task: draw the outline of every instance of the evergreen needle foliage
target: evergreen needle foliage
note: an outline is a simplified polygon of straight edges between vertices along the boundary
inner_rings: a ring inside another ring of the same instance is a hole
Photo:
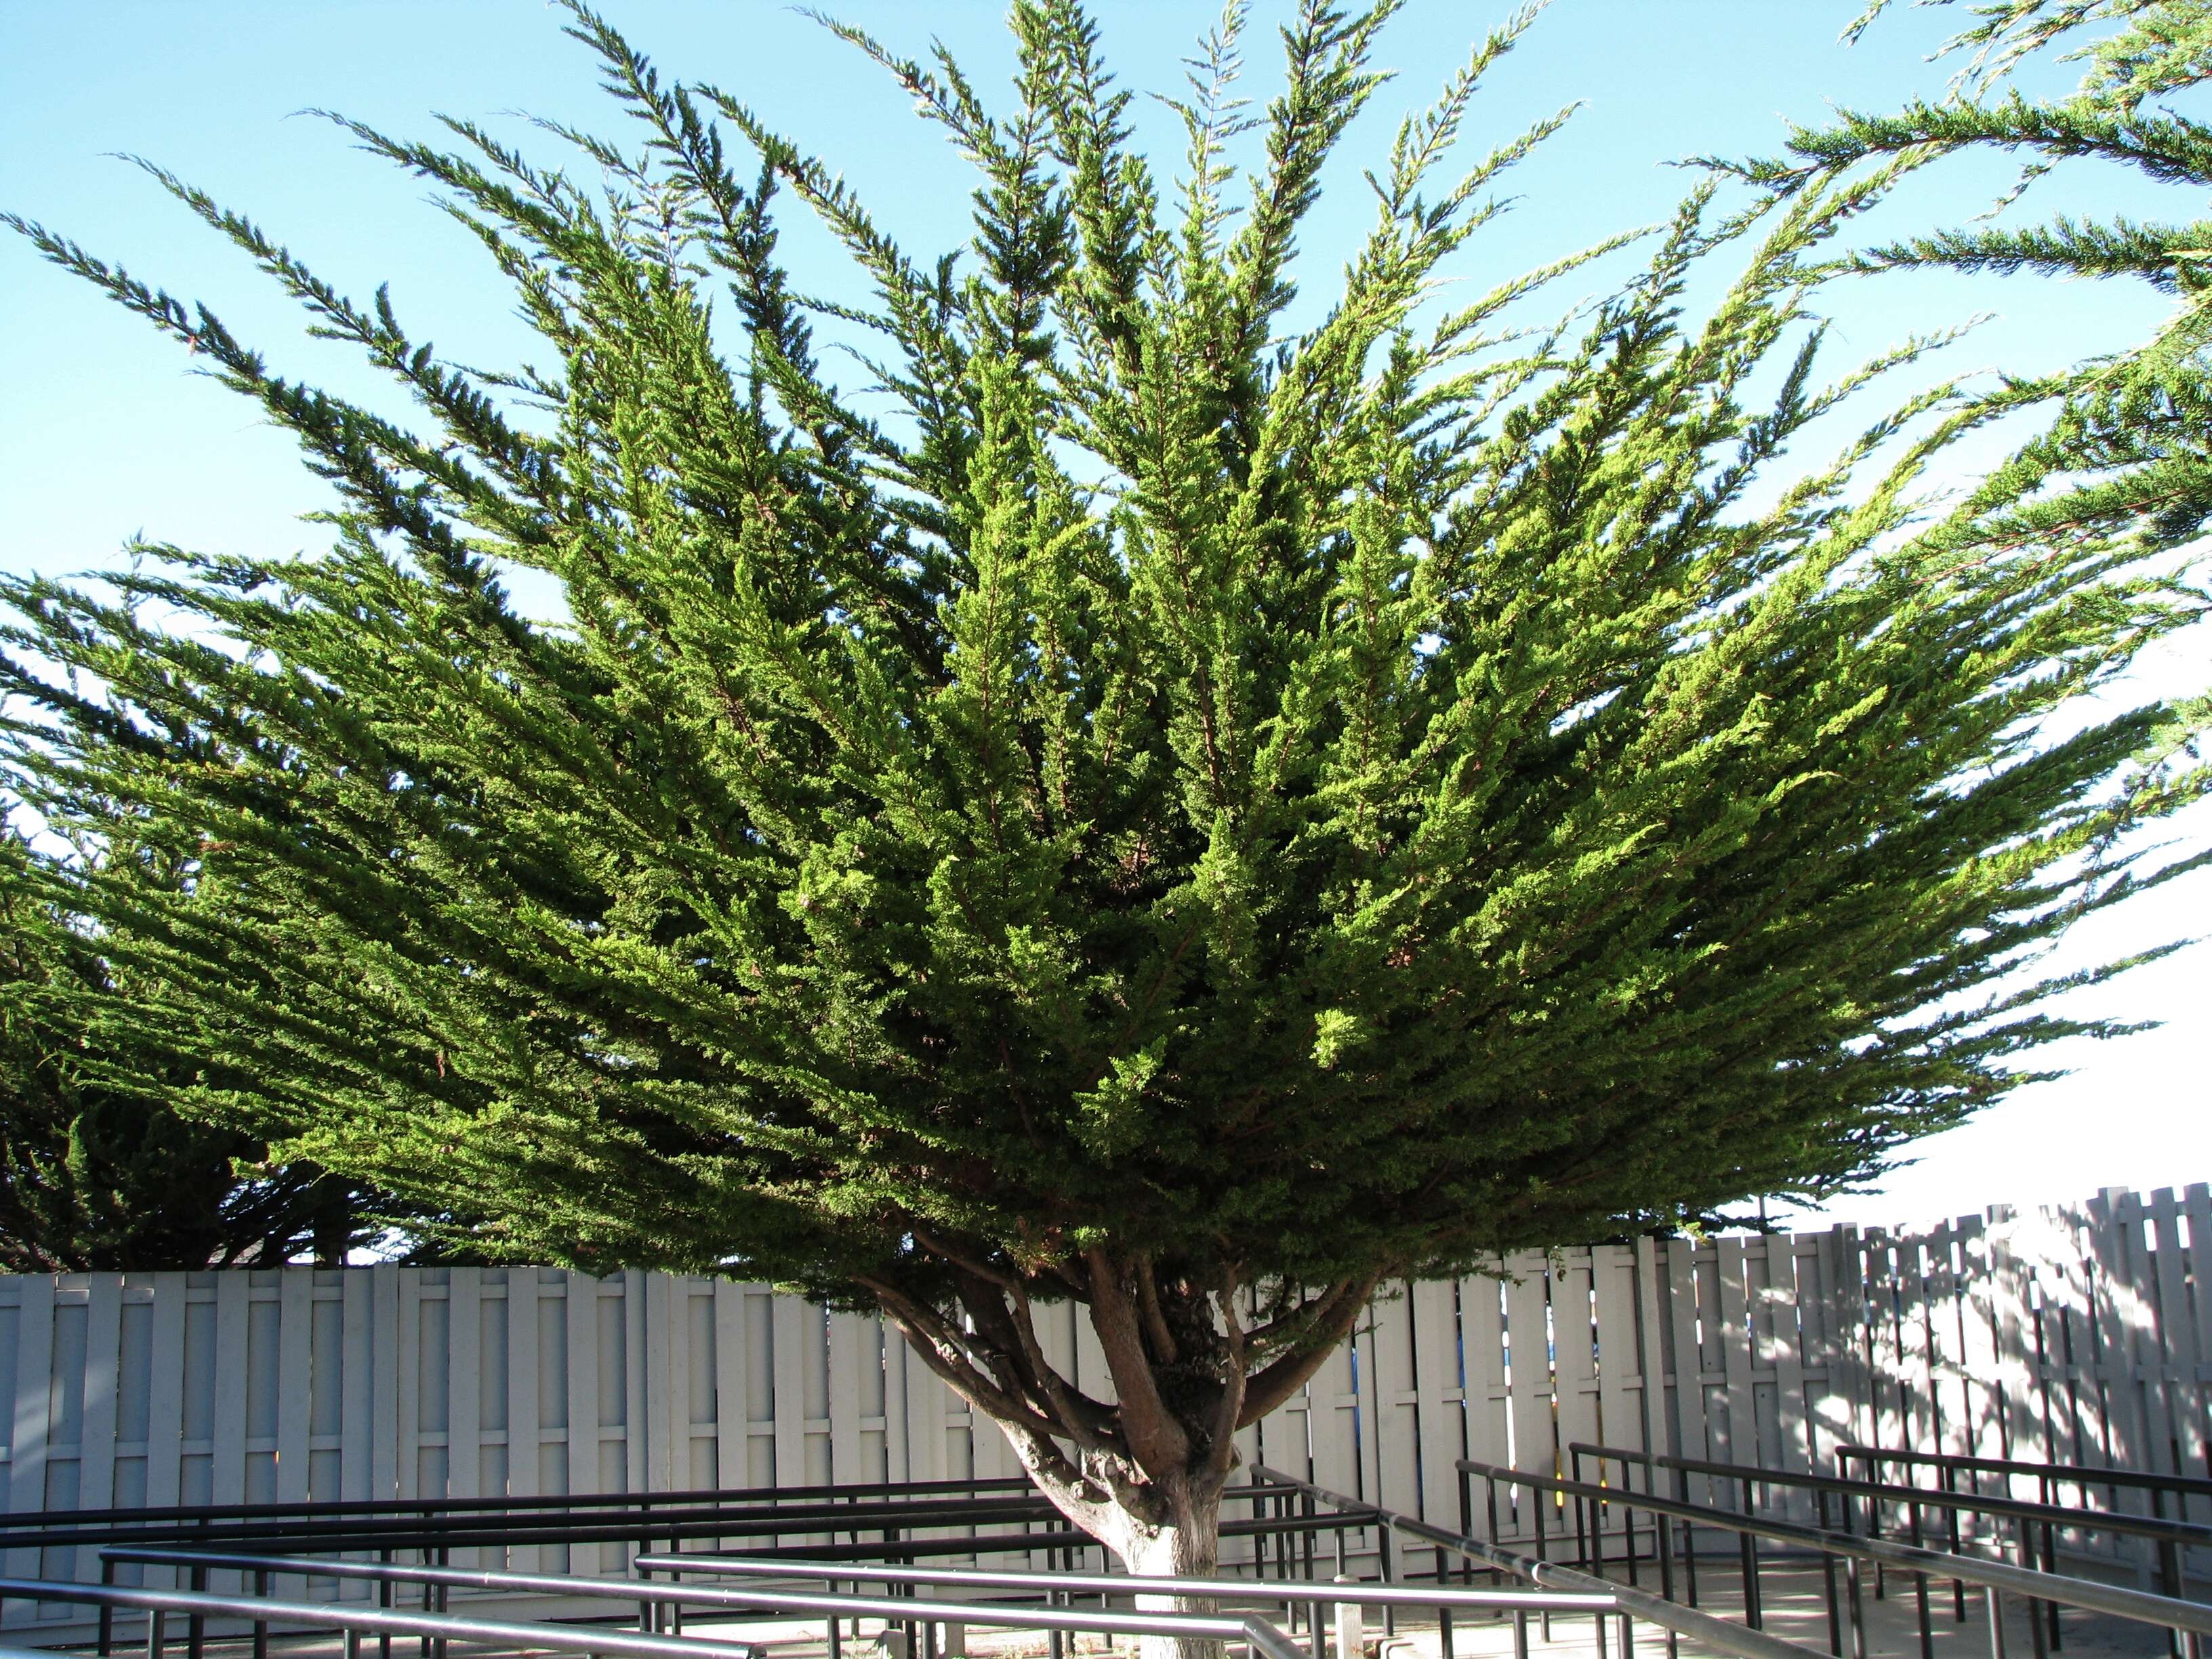
[[[1885,115],[1844,112],[1830,128],[1793,131],[1785,157],[1717,166],[1784,192],[1906,155],[1922,161],[1992,148],[2024,158],[2017,185],[1997,206],[2007,208],[2061,163],[2112,162],[2160,183],[2187,187],[2194,213],[2212,185],[2212,129],[2173,103],[2212,79],[2212,0],[1987,0],[1970,9],[1979,21],[1947,43],[1946,52],[1972,52],[1948,99]],[[1850,268],[1868,272],[1919,267],[2137,280],[2179,301],[2170,319],[2142,346],[2053,376],[2014,378],[1990,401],[2018,408],[2051,404],[2059,412],[2045,433],[2022,450],[1997,487],[2016,490],[2054,472],[2098,482],[2021,508],[2021,520],[2062,531],[2075,520],[2108,530],[2132,525],[2150,550],[2192,542],[2212,514],[2212,219],[2085,222],[2063,216],[2024,229],[1982,223],[1901,240],[1852,255]],[[2052,101],[2033,101],[2007,82],[2023,64],[2069,44],[2058,58],[2087,64],[2074,94]],[[1856,39],[1891,4],[1875,0],[1846,33]]]
[[[0,835],[0,1271],[13,1273],[172,1270],[278,1264],[307,1252],[320,1261],[341,1263],[362,1231],[351,1187],[310,1165],[270,1164],[264,1147],[249,1133],[193,1120],[175,1109],[199,1080],[194,1058],[163,1035],[158,987],[117,975],[94,948],[88,927],[56,902],[71,884],[13,836]]]
[[[2189,589],[2143,571],[2139,525],[2065,518],[2068,481],[2015,470],[1948,514],[1920,498],[1952,439],[1990,414],[1943,386],[1875,412],[1834,459],[1777,467],[1803,429],[1936,342],[1821,379],[1809,305],[1832,239],[1910,162],[1797,182],[1723,218],[1694,195],[1613,296],[1534,337],[1502,331],[1566,259],[1450,308],[1436,286],[1547,121],[1458,170],[1474,85],[1531,20],[1516,15],[1396,135],[1370,178],[1377,210],[1325,310],[1292,327],[1294,251],[1326,157],[1379,87],[1371,48],[1389,12],[1304,0],[1283,29],[1285,79],[1261,111],[1234,99],[1242,3],[1201,49],[1179,183],[1155,175],[1079,0],[1014,0],[1019,73],[1002,113],[943,55],[921,64],[847,28],[980,173],[972,247],[939,262],[904,253],[836,178],[723,91],[666,81],[597,15],[573,9],[643,148],[578,134],[589,185],[456,120],[450,149],[346,125],[367,148],[434,181],[515,289],[551,365],[494,376],[451,364],[406,332],[391,301],[350,301],[250,222],[162,173],[175,195],[415,397],[422,430],[275,374],[219,320],[29,223],[37,246],[178,339],[298,438],[347,501],[323,552],[265,562],[167,550],[106,592],[32,580],[11,587],[19,787],[61,823],[137,814],[228,895],[219,916],[88,871],[82,903],[198,999],[206,1044],[257,1085],[286,1151],[483,1217],[481,1247],[526,1260],[743,1270],[888,1313],[951,1385],[997,1420],[1054,1499],[1141,1571],[1207,1565],[1234,1432],[1297,1391],[1388,1278],[1459,1270],[1503,1250],[1681,1226],[1753,1194],[1827,1190],[2001,1093],[2024,1052],[2069,1031],[2014,970],[2069,918],[2152,881],[2117,838],[2206,792],[2182,713],[2136,708],[2046,742],[2039,731],[2197,609]],[[827,222],[866,279],[865,301],[802,300],[779,265],[771,204],[786,191]],[[1045,1354],[1032,1309],[1080,1301],[1110,1365],[1114,1399],[1088,1397]],[[875,341],[872,397],[833,384],[817,333]],[[558,581],[567,620],[528,621],[500,584],[518,566]],[[1735,273],[1702,317],[1685,313],[1686,284],[1719,261]],[[1249,137],[1263,158],[1242,185],[1227,157]]]

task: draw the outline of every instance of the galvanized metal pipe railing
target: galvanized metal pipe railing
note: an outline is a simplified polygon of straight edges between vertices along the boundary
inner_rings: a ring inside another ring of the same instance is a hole
[[[0,1599],[78,1604],[148,1611],[147,1659],[161,1659],[166,1644],[167,1615],[181,1613],[195,1619],[234,1618],[339,1631],[345,1634],[347,1659],[361,1659],[361,1638],[407,1636],[431,1642],[461,1639],[507,1647],[641,1659],[761,1659],[759,1645],[574,1627],[534,1621],[492,1620],[181,1590],[0,1578]]]
[[[893,1623],[979,1625],[1115,1635],[1192,1637],[1247,1644],[1267,1659],[1308,1659],[1296,1644],[1268,1621],[1254,1616],[1223,1617],[1173,1613],[1129,1613],[795,1592],[569,1579],[561,1576],[330,1562],[310,1557],[227,1555],[209,1558],[203,1565],[276,1573],[332,1574],[375,1580],[574,1594],[585,1583],[629,1601],[662,1606],[675,1601],[775,1614],[828,1614],[833,1632],[839,1618],[879,1618]],[[559,1632],[565,1640],[540,1645],[632,1655],[636,1659],[757,1659],[757,1647],[720,1644],[653,1632],[650,1611],[642,1619],[648,1631],[634,1634],[536,1623],[501,1628]],[[216,1597],[186,1592],[113,1591],[70,1585],[57,1599],[88,1599],[104,1593],[196,1601],[204,1613],[251,1617],[256,1607],[316,1613],[319,1604],[265,1602],[248,1597]],[[403,1614],[410,1634],[440,1623],[453,1626],[449,1634],[474,1636],[495,1622]],[[190,1559],[193,1553],[117,1551],[117,1559],[154,1554]],[[15,1594],[8,1581],[0,1581],[0,1593]]]
[[[2010,1594],[2104,1613],[2201,1638],[2212,1632],[2212,1607],[1961,1554],[1844,1533],[1571,1480],[1510,1469],[1472,1460],[1458,1460],[1459,1468],[1491,1484],[1524,1486],[1533,1491],[1598,1498],[1739,1534],[1795,1543],[1845,1559],[1851,1567],[1851,1619],[1856,1659],[1866,1659],[1863,1620],[1859,1608],[1857,1564],[1873,1562],[1929,1577],[1962,1579],[1988,1591],[1993,1659],[2004,1659],[2000,1595]],[[1841,1653],[1833,1601],[1830,1610],[1832,1652]],[[1923,1656],[1933,1652],[1925,1623],[1921,1632]],[[1755,1590],[1747,1585],[1748,1607]]]
[[[1814,1650],[1761,1631],[1749,1629],[1657,1595],[1533,1558],[1485,1540],[1432,1525],[1395,1512],[1383,1510],[1385,1525],[1497,1572],[1511,1574],[1544,1589],[1612,1596],[1622,1618],[1623,1659],[1633,1659],[1630,1644],[1633,1621],[1639,1619],[1666,1630],[1668,1659],[1675,1659],[1680,1638],[1689,1637],[1735,1659],[1811,1659]],[[1264,1467],[1255,1473],[1298,1487],[1321,1500],[1346,1507],[1368,1507],[1353,1499]],[[1516,1615],[1516,1659],[1528,1659],[1526,1614]]]
[[[1162,1595],[1223,1601],[1263,1601],[1290,1607],[1344,1605],[1385,1609],[1437,1607],[1445,1659],[1452,1659],[1452,1611],[1497,1613],[1516,1611],[1608,1613],[1617,1609],[1611,1594],[1455,1590],[1439,1586],[1435,1592],[1401,1585],[1274,1579],[1152,1577],[1126,1574],[1016,1573],[976,1569],[927,1569],[862,1564],[812,1565],[776,1558],[678,1553],[641,1556],[634,1565],[643,1577],[658,1571],[697,1577],[806,1577],[835,1583],[847,1579],[926,1587],[1014,1589],[1035,1594],[1042,1583],[1048,1599],[1079,1594],[1124,1596]],[[1321,1656],[1321,1620],[1309,1615],[1309,1632],[1316,1659]],[[1060,1659],[1060,1643],[1054,1636],[1052,1659]]]
[[[640,1608],[639,1629],[648,1635],[660,1630],[653,1609],[676,1599],[672,1587],[558,1573],[522,1573],[500,1570],[334,1560],[317,1556],[112,1546],[99,1552],[105,1568],[125,1563],[183,1567],[201,1578],[210,1571],[234,1571],[254,1576],[258,1596],[266,1592],[269,1579],[282,1575],[422,1585],[441,1590],[434,1612],[443,1613],[448,1606],[443,1593],[454,1588],[531,1593],[620,1601]],[[256,1620],[253,1632],[253,1659],[265,1659],[268,1620]]]
[[[659,1608],[681,1612],[684,1606],[750,1610],[819,1612],[818,1597],[801,1607],[788,1596],[711,1586],[655,1583],[648,1575],[636,1581],[579,1578],[566,1575],[335,1561],[317,1557],[115,1547],[101,1551],[103,1560],[252,1572],[261,1582],[279,1575],[344,1577],[374,1582],[577,1596],[617,1601],[639,1607],[641,1632],[659,1634]],[[1178,1632],[1126,1629],[1098,1624],[1040,1623],[1025,1616],[1042,1609],[1004,1607],[1000,1619],[938,1617],[938,1611],[953,1603],[928,1603],[925,1620],[913,1601],[900,1600],[896,1618],[906,1623],[988,1623],[1052,1629],[1055,1638],[1067,1630],[1128,1634],[1175,1634]],[[900,1570],[830,1565],[811,1572],[787,1562],[768,1562],[774,1573],[786,1577],[890,1578]],[[1063,1575],[996,1574],[1006,1584],[1034,1589],[1040,1580],[1060,1588]],[[1184,1581],[1146,1581],[1135,1586],[1137,1591],[1180,1595]],[[880,1610],[881,1601],[849,1607],[843,1616],[866,1617]],[[835,1656],[842,1651],[836,1617],[830,1620],[830,1652]],[[656,1567],[668,1562],[715,1562],[715,1557],[657,1558]],[[259,1641],[267,1621],[257,1623],[256,1659],[264,1651]],[[1326,1599],[1380,1601],[1381,1597],[1350,1598],[1338,1594]],[[1188,1581],[1202,1589],[1220,1581]],[[1179,1633],[1224,1635],[1223,1632],[1186,1631]],[[1132,1581],[1123,1578],[1108,1581],[1127,1587]]]

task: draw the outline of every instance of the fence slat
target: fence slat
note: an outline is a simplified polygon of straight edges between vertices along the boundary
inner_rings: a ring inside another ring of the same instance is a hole
[[[572,1271],[564,1276],[566,1295],[563,1310],[567,1365],[566,1490],[573,1494],[602,1491],[600,1413],[600,1281],[594,1276]],[[582,1544],[569,1547],[569,1571],[595,1575],[601,1568],[599,1545]]]
[[[313,1270],[285,1272],[279,1279],[278,1365],[280,1382],[277,1395],[278,1443],[276,1455],[276,1496],[279,1502],[303,1502],[308,1500],[311,1424],[315,1384],[313,1363],[313,1322],[315,1287]]]
[[[124,1280],[120,1274],[99,1273],[89,1275],[84,1387],[77,1504],[86,1509],[102,1509],[112,1504],[119,1388],[121,1382],[121,1320]]]
[[[49,1430],[55,1279],[46,1274],[23,1278],[18,1315],[13,1427],[9,1441],[9,1510],[16,1514],[45,1508],[47,1439]],[[18,1577],[38,1576],[37,1551],[9,1551],[9,1573]]]
[[[250,1279],[245,1273],[216,1273],[216,1301],[211,1501],[218,1504],[244,1502],[246,1487],[246,1411],[250,1393],[248,1368],[254,1358],[250,1350],[249,1315]]]

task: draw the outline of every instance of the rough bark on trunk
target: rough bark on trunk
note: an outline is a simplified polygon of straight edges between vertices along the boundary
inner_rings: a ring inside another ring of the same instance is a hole
[[[1194,1493],[1176,1507],[1177,1516],[1167,1524],[1150,1524],[1132,1516],[1127,1540],[1112,1545],[1133,1577],[1213,1577],[1218,1574],[1220,1495],[1218,1491],[1209,1495]],[[1223,1644],[1211,1639],[1147,1636],[1139,1642],[1140,1659],[1219,1659]],[[1186,1596],[1140,1595],[1134,1599],[1139,1611],[1214,1614],[1218,1606],[1212,1601]]]

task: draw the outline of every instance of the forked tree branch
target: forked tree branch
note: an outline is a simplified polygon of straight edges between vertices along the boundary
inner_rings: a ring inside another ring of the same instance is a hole
[[[1358,1279],[1342,1280],[1325,1293],[1317,1307],[1304,1311],[1314,1321],[1297,1345],[1249,1379],[1237,1426],[1244,1427],[1261,1419],[1294,1395],[1323,1364],[1339,1342],[1354,1328],[1374,1289],[1384,1275],[1379,1271]]]
[[[1115,1389],[1124,1438],[1139,1467],[1158,1479],[1182,1473],[1190,1450],[1188,1434],[1168,1407],[1160,1393],[1133,1298],[1120,1276],[1119,1265],[1102,1249],[1094,1248],[1084,1253],[1091,1282],[1092,1318]]]
[[[1006,1424],[1019,1425],[1049,1437],[1069,1431],[1040,1413],[1032,1403],[1006,1390],[977,1364],[963,1334],[935,1311],[881,1281],[862,1276],[855,1281],[873,1294],[923,1362],[973,1407]]]

